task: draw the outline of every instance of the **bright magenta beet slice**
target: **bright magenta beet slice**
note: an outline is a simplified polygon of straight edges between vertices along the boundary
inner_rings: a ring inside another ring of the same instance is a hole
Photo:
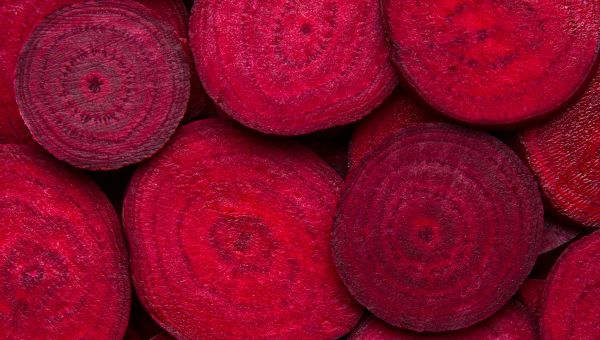
[[[410,85],[430,104],[448,116],[465,122],[484,125],[508,125],[539,117],[562,106],[580,87],[594,65],[600,44],[600,7],[596,1],[580,0],[501,1],[493,0],[475,1],[457,0],[428,2],[426,6],[419,0],[382,0],[383,15],[394,52],[394,61]]]
[[[597,310],[600,303],[600,231],[594,233],[570,245],[555,264],[547,281],[541,319],[541,331],[543,339],[596,339],[600,337],[600,315]]]
[[[171,136],[185,112],[189,96],[189,67],[181,44],[172,27],[155,18],[148,9],[134,2],[116,1],[88,2],[65,7],[46,17],[33,32],[21,54],[15,82],[17,101],[24,120],[36,141],[58,158],[78,167],[95,170],[108,170],[139,162],[156,152]]]
[[[540,279],[527,279],[520,287],[517,295],[519,299],[530,311],[534,312],[535,315],[540,316],[543,302],[544,291],[546,286],[546,280]]]
[[[131,183],[124,203],[124,222],[130,246],[133,279],[140,301],[164,329],[178,338],[200,339],[217,337],[246,339],[258,336],[286,338],[335,338],[346,334],[360,318],[362,310],[351,297],[336,273],[330,248],[331,231],[342,180],[323,160],[306,148],[289,140],[279,140],[265,137],[244,129],[231,121],[207,119],[184,126],[164,149],[138,170]]]
[[[396,326],[416,331],[446,331],[467,327],[492,315],[513,296],[532,268],[539,251],[543,226],[543,210],[540,195],[531,173],[514,153],[500,141],[484,133],[440,123],[430,123],[404,129],[368,155],[358,168],[350,172],[335,223],[332,244],[337,268],[344,282],[356,299],[378,317]]]
[[[548,122],[528,129],[521,134],[520,139],[527,161],[538,178],[543,193],[555,212],[581,225],[600,228],[600,70],[597,70],[585,92],[578,98],[574,104]]]
[[[556,220],[552,218],[546,218],[544,225],[545,225],[542,241],[542,246],[540,252],[540,254],[546,253],[558,248],[566,244],[576,238],[582,231],[572,226],[561,221]]]
[[[245,0],[208,0],[195,2],[190,23],[190,43],[200,77],[209,96],[231,117],[247,126],[265,133],[285,135],[298,135],[353,122],[363,117],[383,101],[393,89],[397,80],[386,45],[380,19],[377,0],[342,1],[338,0],[316,0],[307,2],[287,1],[256,2]]]
[[[471,327],[460,330],[435,334],[431,333],[420,334],[394,327],[372,316],[365,318],[349,336],[348,340],[396,340],[427,339],[486,340],[511,339],[536,339],[538,326],[532,314],[518,302],[511,302],[491,317]]]
[[[131,292],[125,244],[118,217],[110,203],[93,181],[82,174],[74,171],[41,152],[28,147],[8,144],[0,146],[0,233],[0,324],[3,339],[36,339],[42,337],[48,339],[120,339],[124,335],[129,313]]]

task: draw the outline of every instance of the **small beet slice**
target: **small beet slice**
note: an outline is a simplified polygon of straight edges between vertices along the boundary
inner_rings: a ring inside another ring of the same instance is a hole
[[[372,316],[365,318],[353,332],[349,335],[348,340],[393,340],[428,339],[487,340],[510,339],[535,339],[538,337],[537,332],[537,324],[532,314],[518,302],[511,302],[491,317],[475,325],[468,328],[456,331],[433,334],[434,333],[417,333],[393,327],[386,323]]]
[[[291,141],[271,139],[246,130],[232,121],[208,119],[188,124],[181,128],[170,143],[135,174],[126,196],[124,207],[124,222],[130,246],[132,273],[137,293],[149,313],[170,333],[179,338],[201,339],[208,338],[251,338],[258,335],[275,338],[334,338],[346,334],[360,317],[362,310],[351,297],[336,273],[329,245],[333,219],[342,181],[332,168],[308,149]]]
[[[355,168],[368,153],[379,145],[386,139],[403,129],[420,123],[433,122],[441,120],[434,112],[399,88],[379,107],[358,124],[354,130],[350,144],[349,156],[350,168]]]
[[[458,0],[429,2],[425,7],[420,0],[382,0],[383,15],[394,52],[394,61],[407,80],[425,100],[438,110],[451,117],[466,122],[484,125],[507,125],[539,117],[562,106],[580,88],[593,66],[599,49],[600,11],[597,1],[579,0],[502,1],[492,0],[474,1]]]
[[[589,86],[578,100],[562,113],[551,120],[538,126],[533,127],[521,133],[520,140],[527,161],[539,180],[542,191],[554,212],[582,225],[596,228],[600,227],[600,70],[596,70],[595,74]]]
[[[129,312],[131,291],[125,245],[117,215],[109,202],[92,180],[60,163],[41,152],[25,146],[7,144],[0,147],[0,236],[0,328],[4,339],[34,339],[42,337],[48,339],[121,339],[125,331]]]
[[[484,133],[440,123],[430,123],[404,129],[368,155],[357,169],[350,172],[335,223],[332,245],[337,268],[343,280],[356,299],[378,317],[396,326],[416,331],[446,331],[467,327],[492,315],[509,300],[529,273],[539,252],[543,226],[543,210],[540,195],[532,175],[516,155],[498,140]]]
[[[536,315],[539,317],[541,314],[543,299],[544,290],[546,286],[546,280],[538,279],[527,279],[521,286],[518,292],[518,297],[520,301]]]
[[[185,112],[189,95],[189,69],[181,44],[172,28],[152,16],[148,9],[134,2],[111,0],[72,5],[61,9],[46,17],[34,31],[21,54],[15,80],[15,91],[23,119],[36,140],[56,157],[78,167],[94,170],[111,170],[141,161],[156,152],[170,137]]]
[[[265,133],[285,135],[298,135],[349,123],[360,119],[381,103],[398,82],[389,57],[380,20],[377,0],[342,1],[338,0],[292,1],[261,2],[260,6],[249,0],[208,0],[195,2],[190,23],[190,42],[200,77],[208,94],[228,115],[247,126]]]
[[[580,230],[564,223],[551,218],[546,218],[544,231],[542,241],[542,245],[541,249],[540,254],[546,253],[560,247],[576,238],[580,234]]]

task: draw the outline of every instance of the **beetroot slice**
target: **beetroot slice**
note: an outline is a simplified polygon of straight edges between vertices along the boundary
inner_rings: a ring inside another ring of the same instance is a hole
[[[276,1],[256,3],[248,0],[208,0],[195,2],[190,23],[190,42],[200,77],[209,96],[233,118],[247,126],[265,133],[288,135],[299,135],[359,120],[383,101],[393,89],[397,80],[385,43],[376,0],[343,1],[339,0],[291,1]]]
[[[550,218],[546,218],[545,222],[545,226],[543,236],[541,249],[540,254],[546,253],[560,247],[576,238],[580,234],[580,230],[564,223]]]
[[[480,340],[517,339],[537,339],[537,324],[534,317],[519,302],[510,302],[508,305],[491,317],[471,327],[457,331],[433,334],[420,334],[395,328],[372,316],[365,318],[357,328],[349,335],[348,340],[368,340],[435,339],[454,339],[461,340],[465,339]]]
[[[107,199],[91,180],[79,173],[75,172],[40,152],[26,146],[10,145],[0,145],[0,236],[0,278],[0,328],[4,339],[39,339],[41,334],[46,339],[121,339],[125,331],[129,312],[131,293],[125,245],[117,215]]]
[[[136,291],[147,310],[168,332],[179,338],[203,339],[208,338],[250,338],[260,335],[265,337],[318,338],[332,338],[345,335],[359,319],[362,311],[348,293],[336,273],[329,245],[333,219],[342,181],[328,165],[308,149],[291,141],[270,139],[247,131],[230,121],[209,119],[183,126],[167,146],[136,173],[127,193],[124,206],[124,222],[130,246],[132,270]]]
[[[547,282],[541,320],[542,339],[598,339],[600,335],[600,315],[597,310],[600,303],[600,232],[596,232],[572,244],[561,256],[553,268]]]
[[[564,112],[544,124],[528,129],[521,134],[520,138],[528,163],[538,177],[542,191],[555,212],[585,226],[594,227],[600,227],[600,70],[596,70],[594,77],[589,86],[580,98]]]
[[[137,3],[125,1],[101,1],[74,5],[63,8],[46,17],[34,31],[21,54],[15,82],[17,100],[24,120],[36,140],[55,156],[77,167],[95,170],[114,169],[143,160],[157,151],[171,135],[185,112],[189,95],[189,70],[182,47],[172,28],[154,18],[146,8]]]
[[[381,144],[384,140],[405,128],[421,123],[428,122],[433,122],[441,120],[433,111],[399,88],[378,108],[369,115],[357,125],[353,133],[350,146],[349,157],[350,167],[354,169],[367,154]]]
[[[352,294],[376,316],[398,327],[419,331],[445,331],[467,327],[490,316],[509,300],[532,268],[539,250],[543,226],[543,210],[540,196],[532,175],[513,152],[498,140],[484,133],[439,123],[430,123],[404,129],[366,157],[358,168],[350,173],[335,223],[332,245],[338,271]]]
[[[521,286],[518,292],[518,296],[519,300],[523,302],[524,305],[536,315],[539,317],[541,314],[543,299],[544,290],[546,286],[546,280],[538,279],[527,279]]]
[[[600,7],[596,1],[578,0],[501,1],[494,0],[472,1],[457,0],[428,2],[426,6],[419,0],[383,0],[383,13],[394,52],[394,61],[407,80],[423,98],[440,111],[453,118],[466,122],[485,125],[507,125],[538,117],[560,107],[578,90],[593,66],[599,49]]]

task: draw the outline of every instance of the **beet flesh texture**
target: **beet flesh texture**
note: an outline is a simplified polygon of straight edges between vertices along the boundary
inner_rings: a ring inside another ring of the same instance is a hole
[[[190,23],[190,42],[200,77],[209,96],[231,117],[249,127],[269,134],[298,135],[350,123],[363,117],[383,101],[395,87],[397,80],[385,43],[376,0],[340,1],[317,0],[308,2],[274,1],[257,5],[247,0],[211,0],[195,2]]]
[[[487,340],[510,339],[536,339],[538,326],[534,316],[520,303],[513,301],[489,318],[477,324],[467,328],[451,332],[422,334],[396,328],[372,316],[366,317],[348,337],[348,340],[393,340],[428,339]]]
[[[545,225],[542,242],[542,246],[540,252],[542,254],[549,252],[562,246],[575,239],[581,232],[581,230],[563,222],[560,222],[552,218],[547,217],[544,224]]]
[[[140,301],[164,329],[178,338],[188,339],[221,337],[232,338],[264,337],[333,338],[346,334],[360,318],[363,309],[352,299],[336,273],[329,245],[333,219],[342,181],[332,168],[308,149],[291,141],[271,139],[239,127],[234,122],[217,119],[208,119],[188,124],[180,129],[169,144],[135,174],[126,196],[124,207],[124,222],[130,246],[133,279]]]
[[[590,83],[583,94],[578,98],[574,104],[552,119],[540,125],[530,128],[520,134],[520,141],[527,161],[537,177],[542,191],[554,213],[567,218],[581,225],[591,227],[600,227],[600,70],[597,69]]]
[[[117,215],[107,199],[93,182],[82,174],[74,171],[39,151],[27,146],[0,144],[0,177],[2,181],[0,188],[0,235],[0,274],[2,281],[0,288],[0,327],[3,337],[10,339],[38,339],[42,334],[45,339],[121,339],[125,331],[129,312],[131,292],[125,245]]]
[[[461,121],[481,125],[501,126],[514,124],[539,117],[562,106],[582,85],[593,66],[598,54],[600,22],[600,4],[596,1],[579,0],[505,1],[488,0],[482,1],[453,0],[429,2],[426,6],[417,0],[382,0],[382,11],[389,39],[392,45],[394,61],[409,84],[431,105],[448,116]]]
[[[544,291],[546,286],[546,280],[540,279],[527,279],[521,286],[517,295],[520,301],[531,311],[538,317],[541,315],[541,311],[543,302]]]
[[[101,1],[67,6],[47,16],[33,32],[20,56],[15,83],[16,98],[23,118],[35,140],[56,157],[78,167],[93,170],[111,170],[141,161],[156,152],[171,136],[185,112],[189,95],[189,69],[181,44],[172,28],[153,17],[147,8],[134,2],[124,1]]]
[[[467,327],[490,316],[503,306],[517,290],[531,269],[539,251],[543,226],[543,210],[540,196],[532,175],[513,152],[498,140],[484,133],[440,123],[429,123],[403,130],[367,156],[358,168],[350,171],[335,222],[332,245],[337,268],[344,282],[356,299],[378,317],[396,326],[416,331],[447,331]]]

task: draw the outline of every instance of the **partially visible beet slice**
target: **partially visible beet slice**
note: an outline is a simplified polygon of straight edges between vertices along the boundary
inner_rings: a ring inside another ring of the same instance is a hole
[[[576,102],[562,113],[551,120],[522,132],[520,139],[527,161],[537,176],[543,193],[555,212],[582,225],[592,227],[600,227],[600,69],[597,69],[588,88]]]
[[[208,119],[183,126],[164,149],[139,169],[131,183],[124,203],[124,222],[130,246],[133,279],[138,296],[150,314],[170,333],[179,338],[201,339],[208,338],[251,338],[256,336],[289,338],[334,338],[346,334],[360,317],[362,310],[350,296],[336,273],[329,245],[332,225],[342,180],[327,164],[311,151],[292,141],[267,138],[238,126],[232,121]]]
[[[519,300],[523,302],[523,304],[531,310],[535,315],[540,316],[542,307],[544,290],[546,286],[546,280],[540,279],[527,279],[521,286],[518,292],[518,296]]]
[[[0,245],[0,328],[4,339],[73,339],[77,338],[96,339],[120,339],[124,334],[128,319],[131,293],[125,245],[118,217],[107,199],[93,182],[82,174],[74,171],[41,152],[25,146],[9,145],[0,145]]]
[[[55,156],[77,167],[95,170],[108,170],[139,162],[156,152],[170,137],[185,112],[189,95],[189,69],[181,44],[172,28],[157,19],[142,5],[128,1],[108,0],[67,6],[47,16],[33,32],[21,54],[15,80],[15,91],[23,119],[37,141]]]
[[[597,309],[600,304],[600,233],[598,231],[574,243],[563,253],[553,268],[547,282],[541,320],[542,339],[600,339],[600,314]]]
[[[543,226],[543,210],[540,195],[532,175],[516,155],[498,140],[484,133],[440,123],[406,128],[367,156],[358,168],[350,173],[335,223],[332,243],[337,267],[342,279],[359,302],[380,318],[398,327],[419,331],[446,331],[467,327],[492,315],[507,302],[530,272],[539,251]]]
[[[247,0],[208,0],[195,2],[190,23],[190,42],[200,77],[208,94],[230,116],[247,126],[265,133],[287,135],[299,135],[359,120],[383,101],[393,89],[397,80],[386,46],[379,16],[377,0],[343,1],[339,0],[289,1],[256,2]]]
[[[318,155],[324,160],[339,174],[342,179],[346,178],[348,171],[348,155],[349,135],[341,135],[336,137],[326,136],[325,137],[318,133],[314,134],[308,135],[300,139],[301,143],[306,146]]]
[[[569,225],[551,218],[546,217],[544,225],[545,225],[543,236],[542,246],[540,252],[540,254],[546,253],[560,247],[561,246],[576,238],[582,231],[577,228],[573,227]]]
[[[594,65],[600,44],[600,7],[597,1],[579,0],[498,1],[494,0],[472,1],[459,0],[424,2],[418,0],[382,0],[383,17],[387,24],[389,38],[393,46],[395,62],[407,80],[423,98],[440,111],[451,117],[466,122],[485,125],[507,125],[539,117],[562,106],[580,87]]]
[[[365,118],[365,119],[358,123],[353,133],[350,145],[349,156],[350,167],[354,169],[367,154],[381,144],[384,140],[405,128],[421,123],[428,122],[433,122],[441,120],[433,111],[402,90],[403,89],[398,88],[384,103]]]
[[[531,313],[518,302],[513,301],[491,317],[471,327],[455,331],[435,334],[431,333],[416,333],[409,331],[396,328],[372,316],[366,317],[348,337],[348,340],[391,340],[432,339],[483,340],[516,339],[529,340],[538,338],[538,329],[537,322]]]

